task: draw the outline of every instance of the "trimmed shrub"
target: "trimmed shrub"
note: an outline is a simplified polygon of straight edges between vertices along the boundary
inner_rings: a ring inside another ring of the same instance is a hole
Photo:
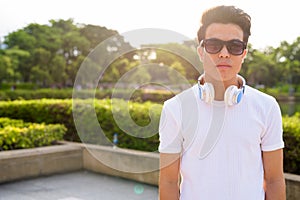
[[[285,116],[283,118],[284,139],[285,144],[284,153],[284,170],[287,172],[291,173],[300,174],[300,113],[297,113],[291,117]]]
[[[101,100],[77,100],[73,106],[75,110],[75,115],[81,118],[76,120],[78,134],[82,142],[105,145],[111,145],[113,142],[113,136],[116,132],[118,135],[118,147],[133,149],[147,151],[157,151],[159,142],[158,137],[158,126],[160,114],[162,106],[161,105],[149,102],[142,103],[128,102],[118,99],[103,99]],[[91,119],[95,116],[95,120]],[[113,100],[113,106],[111,105]]]
[[[23,120],[19,120],[7,118],[0,118],[0,129],[8,126],[19,127],[20,127],[20,128],[25,126],[26,128],[29,124],[30,123],[25,123]]]
[[[123,116],[122,120],[117,120],[119,124],[116,123],[112,112],[111,99],[92,100],[88,99],[84,100],[77,99],[75,104],[73,106],[76,106],[76,113],[81,116],[81,120],[77,122],[77,128],[76,130],[72,111],[72,99],[64,100],[42,99],[40,100],[28,100],[4,101],[0,102],[0,117],[8,117],[14,119],[21,119],[27,122],[53,124],[64,124],[67,129],[64,139],[70,141],[94,143],[95,144],[111,144],[115,133],[118,133],[119,145],[120,147],[147,151],[156,151],[159,143],[157,134],[158,130],[158,123],[161,109],[161,105],[149,102],[142,103],[132,102],[128,103],[123,100],[115,100],[114,104],[116,107],[114,115],[122,117]],[[151,129],[153,133],[147,133],[147,127],[143,129],[143,126],[147,126],[151,122]],[[90,120],[91,113],[95,113],[97,122]],[[135,128],[137,125],[141,127],[139,133]],[[99,125],[104,134],[99,132]],[[126,127],[125,131],[119,127]],[[150,119],[149,112],[151,110],[150,115],[152,116]],[[83,128],[78,130],[78,126]],[[138,133],[132,133],[131,131],[134,131]]]
[[[73,120],[72,111],[72,102],[69,98],[69,100],[40,99],[42,100],[27,100],[5,101],[0,101],[0,117],[7,117],[13,119],[21,119],[25,122],[37,123],[54,124],[63,124],[67,129],[64,139],[71,141],[80,141],[77,135]]]
[[[76,91],[76,98],[86,99],[91,98],[95,96],[95,98],[100,99],[111,98],[113,93],[113,96],[116,98],[128,97],[127,96],[131,95],[131,99],[130,100],[137,102],[142,102],[149,101],[161,103],[175,95],[170,92],[164,91],[146,92],[142,90],[136,90],[133,95],[130,90],[122,89],[103,89],[95,91],[96,90],[89,90],[85,89],[83,90]],[[10,90],[0,90],[0,100],[6,101],[11,100],[25,100],[40,99],[44,98],[49,99],[71,99],[73,94],[73,89],[53,89],[47,88],[49,89],[26,90],[22,89]]]
[[[44,146],[48,146],[53,144],[57,141],[63,139],[63,135],[65,134],[66,130],[65,126],[58,124],[51,124],[47,125],[43,124],[25,123],[21,120],[13,120],[6,118],[0,118],[0,150],[8,150],[19,149],[39,147]]]
[[[34,89],[38,87],[37,85],[30,83],[1,83],[0,85],[0,89],[3,90],[19,89],[23,89],[28,90]]]

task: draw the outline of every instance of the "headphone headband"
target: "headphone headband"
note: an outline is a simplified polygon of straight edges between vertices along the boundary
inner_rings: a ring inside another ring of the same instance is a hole
[[[245,91],[246,82],[244,78],[241,75],[237,74],[238,82],[238,87],[234,85],[229,86],[226,90],[224,95],[224,99],[227,105],[234,105],[239,103]],[[207,82],[208,83],[204,82],[204,78],[205,74],[201,74],[198,79],[199,95],[201,100],[203,100],[208,103],[211,103],[214,99],[214,88],[212,84]]]
[[[244,94],[246,83],[245,79],[241,76],[242,75],[237,74],[238,80],[239,78],[242,82],[240,86],[239,85],[239,89],[242,89]]]
[[[245,90],[246,81],[245,80],[241,75],[237,74],[238,81],[239,85],[239,89],[241,89]],[[205,73],[201,74],[198,78],[198,84],[202,85],[206,82],[203,82],[204,80]]]

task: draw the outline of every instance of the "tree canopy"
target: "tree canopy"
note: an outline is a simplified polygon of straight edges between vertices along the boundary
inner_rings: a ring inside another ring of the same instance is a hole
[[[185,41],[184,43],[154,44],[145,45],[140,49],[135,49],[115,30],[108,29],[105,27],[88,24],[75,24],[72,19],[62,20],[50,20],[48,25],[44,25],[33,23],[23,28],[8,34],[4,39],[5,49],[1,44],[0,55],[0,83],[33,83],[40,87],[72,87],[79,69],[84,61],[91,71],[87,70],[80,78],[80,83],[84,86],[90,85],[88,76],[95,68],[99,68],[109,65],[109,67],[97,75],[101,78],[100,82],[111,83],[115,83],[129,71],[132,75],[128,80],[135,79],[139,82],[145,81],[152,82],[163,80],[170,84],[177,84],[178,80],[172,71],[176,71],[188,80],[195,81],[202,70],[202,66],[198,59],[196,51],[197,45],[194,41]],[[263,50],[253,49],[250,43],[248,46],[248,54],[243,64],[241,72],[247,79],[248,84],[253,85],[263,85],[268,87],[272,87],[279,84],[300,85],[300,36],[294,42],[290,43],[282,41],[280,46],[276,48],[272,47],[267,47]],[[107,54],[112,55],[115,53],[117,57],[111,63],[103,56],[94,56],[88,57],[97,47],[102,42],[109,38],[111,39],[106,43],[106,48],[97,53],[103,55]],[[116,52],[123,49],[129,49],[131,50],[118,57]],[[149,67],[135,69],[133,68],[148,64],[153,64]]]

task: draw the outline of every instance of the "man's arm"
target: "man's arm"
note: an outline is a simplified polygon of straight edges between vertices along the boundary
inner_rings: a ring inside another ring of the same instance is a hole
[[[179,184],[180,180],[179,176],[180,168],[180,154],[174,154],[160,153],[160,165],[159,186],[159,199],[162,200],[178,200],[179,198]]]
[[[266,194],[266,200],[286,200],[286,191],[284,175],[283,170],[283,151],[284,150],[280,149],[278,150],[266,152],[265,150],[262,154],[263,154],[264,178],[264,186]]]

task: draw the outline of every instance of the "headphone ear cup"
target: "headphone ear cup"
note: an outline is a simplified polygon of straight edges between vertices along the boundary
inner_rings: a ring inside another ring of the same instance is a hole
[[[206,102],[207,103],[212,103],[213,100],[215,95],[214,93],[214,89],[212,84],[208,83],[204,83],[203,85],[199,84],[198,83],[199,89],[199,95],[200,99]]]
[[[204,83],[203,88],[204,92],[203,96],[204,96],[203,98],[205,102],[210,103],[212,103],[213,99],[214,101],[215,93],[214,88],[212,84],[210,83]]]
[[[198,84],[199,92],[199,96],[200,100],[204,100],[204,89],[202,85]]]
[[[243,94],[243,89],[239,89],[235,86],[231,86],[227,88],[224,95],[224,100],[227,105],[231,106],[237,104],[241,101]]]

